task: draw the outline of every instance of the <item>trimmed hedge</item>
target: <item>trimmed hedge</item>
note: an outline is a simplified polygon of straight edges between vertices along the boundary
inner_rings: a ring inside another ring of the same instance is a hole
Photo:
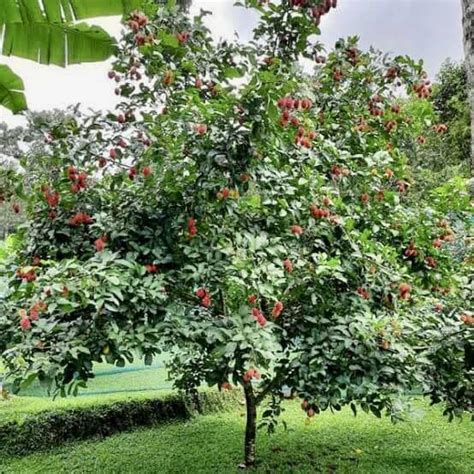
[[[197,403],[192,403],[190,399],[181,395],[171,395],[160,399],[136,400],[117,402],[89,407],[48,411],[29,416],[21,423],[9,422],[0,426],[0,454],[15,455],[23,455],[30,454],[35,451],[48,450],[68,442],[96,438],[103,438],[113,434],[134,429],[140,427],[150,427],[160,423],[188,419],[197,413],[204,414],[233,409],[237,407],[242,397],[240,390],[222,393],[207,391],[199,392]]]

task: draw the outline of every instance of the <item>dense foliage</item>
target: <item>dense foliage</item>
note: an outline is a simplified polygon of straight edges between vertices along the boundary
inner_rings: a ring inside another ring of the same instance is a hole
[[[176,352],[171,370],[179,387],[191,392],[203,382],[229,390],[235,383],[244,386],[247,403],[246,464],[254,461],[255,406],[269,399],[264,415],[269,429],[273,429],[284,392],[301,398],[308,417],[349,404],[380,416],[384,410],[395,420],[403,418],[402,393],[418,387],[435,402],[443,401],[450,416],[472,408],[472,316],[469,312],[469,288],[449,250],[456,235],[439,207],[414,206],[410,194],[411,174],[403,145],[415,139],[420,147],[425,140],[399,101],[401,89],[425,101],[432,91],[420,63],[359,50],[355,38],[340,40],[326,58],[314,38],[321,19],[337,2],[305,1],[263,2],[249,0],[245,3],[262,14],[252,43],[214,43],[200,16],[192,22],[170,6],[159,10],[152,20],[142,13],[133,12],[111,76],[123,101],[114,115],[77,116],[46,131],[48,150],[37,159],[48,164],[25,171],[23,192],[16,188],[29,221],[24,229],[24,246],[7,268],[10,289],[0,315],[0,345],[10,378],[17,386],[36,377],[64,393],[68,387],[75,392],[92,374],[93,360],[123,364],[137,352],[148,360],[165,348]],[[313,61],[314,69],[305,73],[295,61],[302,56]],[[441,135],[445,124],[434,124]],[[462,218],[465,206],[457,210]]]

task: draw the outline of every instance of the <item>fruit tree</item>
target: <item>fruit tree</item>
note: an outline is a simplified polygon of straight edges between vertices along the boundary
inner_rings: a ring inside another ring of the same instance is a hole
[[[402,419],[402,397],[405,391],[419,387],[434,402],[444,402],[450,417],[469,409],[472,398],[472,316],[463,297],[463,284],[448,250],[455,237],[448,220],[431,208],[413,207],[403,144],[415,134],[421,147],[424,141],[399,100],[402,90],[426,100],[431,88],[420,62],[359,50],[356,38],[340,40],[327,56],[316,39],[321,19],[338,3],[334,0],[246,1],[244,6],[258,10],[260,19],[251,43],[213,42],[201,16],[192,21],[169,5],[154,12],[151,4],[131,15],[115,66],[109,75],[122,101],[114,114],[79,115],[44,131],[49,151],[23,173],[24,185],[15,187],[17,210],[26,214],[23,247],[5,269],[11,280],[0,318],[0,344],[11,382],[17,387],[35,378],[63,393],[77,391],[92,375],[92,363],[105,360],[122,366],[138,353],[148,363],[160,350],[173,352],[170,369],[178,387],[191,393],[203,384],[216,385],[222,390],[243,386],[247,408],[244,466],[254,464],[257,406],[265,404],[263,423],[274,429],[284,396],[299,397],[309,419],[326,410],[339,410],[344,406]],[[438,133],[444,133],[444,124],[434,124]]]

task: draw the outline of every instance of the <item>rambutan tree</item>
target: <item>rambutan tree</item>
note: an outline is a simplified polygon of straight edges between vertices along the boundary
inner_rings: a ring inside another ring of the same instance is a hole
[[[0,346],[11,383],[17,388],[36,378],[63,394],[78,391],[93,374],[93,362],[103,361],[123,365],[138,354],[148,363],[161,351],[172,352],[170,370],[178,387],[192,393],[204,383],[224,390],[242,385],[247,407],[244,467],[254,464],[258,405],[265,404],[262,424],[274,430],[283,397],[299,397],[309,419],[325,410],[340,410],[344,405],[401,420],[403,393],[417,387],[434,402],[444,402],[450,417],[472,408],[472,314],[468,312],[467,286],[450,257],[449,247],[456,238],[447,219],[432,208],[415,207],[409,198],[408,163],[400,145],[420,135],[398,99],[404,90],[426,101],[431,89],[420,62],[359,50],[356,39],[340,40],[326,57],[315,39],[319,23],[337,2],[312,0],[272,2],[247,0],[246,6],[258,10],[260,18],[251,43],[213,42],[201,16],[191,21],[170,5],[149,16],[139,12],[132,13],[111,77],[122,100],[115,114],[77,117],[45,131],[49,148],[33,181],[24,170],[25,187],[14,187],[26,219],[23,247],[4,270],[11,280],[0,318]]]

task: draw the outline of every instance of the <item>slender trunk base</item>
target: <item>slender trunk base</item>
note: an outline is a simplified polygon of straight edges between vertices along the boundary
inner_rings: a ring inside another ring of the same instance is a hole
[[[255,464],[256,454],[256,440],[257,418],[257,405],[254,394],[252,384],[249,382],[244,384],[244,391],[245,395],[247,416],[246,421],[245,441],[244,445],[245,461],[238,467],[245,468],[250,468]]]

